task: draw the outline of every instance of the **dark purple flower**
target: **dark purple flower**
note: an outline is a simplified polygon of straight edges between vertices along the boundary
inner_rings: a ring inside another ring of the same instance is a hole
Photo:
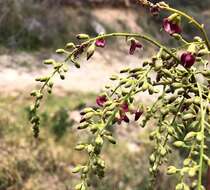
[[[150,10],[150,11],[153,16],[157,16],[159,14],[160,10],[160,8],[156,5],[155,5],[151,7]]]
[[[195,57],[192,53],[188,52],[184,52],[181,56],[181,61],[182,65],[186,68],[190,68],[195,62],[196,58]]]
[[[165,31],[166,32],[170,34],[171,35],[175,33],[181,34],[179,33],[181,33],[181,29],[179,25],[177,25],[179,24],[173,21],[168,19],[169,18],[164,18],[163,21],[162,26]]]
[[[120,117],[120,121],[125,121],[123,122],[129,123],[130,121],[127,115],[125,114],[121,114]]]
[[[142,48],[142,46],[139,42],[134,39],[132,39],[131,42],[129,53],[131,55],[133,55],[135,52],[136,48],[140,48],[138,49]]]
[[[141,116],[143,113],[143,111],[141,110],[136,110],[135,113],[135,121],[138,121]]]
[[[99,39],[97,39],[95,43],[95,44],[97,47],[101,47],[101,48],[105,47],[106,43],[105,39],[101,38]]]
[[[107,98],[104,94],[103,96],[99,96],[96,98],[96,102],[99,106],[103,106],[106,101],[107,101]]]
[[[120,107],[122,112],[129,112],[129,106],[127,102],[125,102],[121,104]]]

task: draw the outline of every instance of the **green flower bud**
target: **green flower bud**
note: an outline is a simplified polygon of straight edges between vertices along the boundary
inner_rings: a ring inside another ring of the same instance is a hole
[[[188,113],[184,115],[183,114],[182,118],[184,121],[195,118],[195,115],[191,113]]]
[[[87,121],[88,120],[90,119],[94,116],[94,112],[89,112],[85,114],[84,117]]]
[[[129,68],[125,68],[121,70],[120,73],[125,73],[129,71],[131,69]]]
[[[147,66],[149,63],[148,61],[144,61],[143,63],[143,67]]]
[[[181,83],[175,83],[177,82],[173,83],[172,82],[172,87],[174,87],[176,89],[184,87],[185,86]]]
[[[82,167],[83,166],[80,165],[76,166],[76,167],[72,169],[72,173],[79,173],[81,171]]]
[[[68,49],[74,48],[75,47],[74,43],[67,43],[65,47]]]
[[[49,88],[52,88],[54,84],[52,81],[48,81],[47,85],[48,85]]]
[[[49,80],[49,78],[51,77],[48,76],[44,77],[37,78],[34,80],[41,82],[47,82],[45,81]]]
[[[88,153],[92,153],[94,150],[94,149],[93,145],[89,144],[86,148],[87,148]]]
[[[55,62],[54,65],[54,69],[57,69],[63,66],[63,63],[57,62]]]
[[[188,50],[187,51],[192,53],[194,53],[192,54],[197,53],[197,45],[193,43],[188,47]]]
[[[145,80],[142,86],[142,90],[143,92],[147,90],[149,87],[149,83]]]
[[[192,140],[192,138],[194,138],[197,134],[198,133],[192,131],[188,133],[187,134],[184,139],[184,141]]]
[[[93,134],[94,133],[98,130],[98,126],[96,125],[91,125],[90,130]]]
[[[155,154],[153,154],[155,153],[151,154],[149,159],[151,163],[154,163],[155,161]]]
[[[79,183],[81,184],[78,184],[75,186],[75,190],[82,190],[83,183]]]
[[[167,152],[165,148],[163,147],[161,147],[160,152],[161,155],[164,156],[165,156]]]
[[[97,136],[96,140],[95,138],[95,143],[100,146],[103,145],[103,139],[100,135],[98,136]]]
[[[132,81],[128,81],[124,86],[126,88],[130,88],[132,85]]]
[[[101,168],[105,168],[105,161],[99,158],[98,157],[97,163]]]
[[[94,109],[92,108],[86,108],[82,110],[80,114],[83,115],[90,112],[94,112]]]
[[[110,78],[110,80],[114,80],[113,81],[118,79],[118,76],[116,75],[112,75]]]
[[[65,50],[63,49],[57,49],[56,52],[57,54],[61,54],[65,53]]]
[[[183,161],[184,166],[189,166],[189,164],[190,164],[192,160],[188,158]]]
[[[206,77],[210,77],[210,71],[203,71],[202,74]]]
[[[162,67],[163,66],[163,62],[162,59],[158,59],[155,63],[155,71],[159,71]]]
[[[87,52],[87,60],[89,60],[93,55],[95,51],[95,43],[93,43],[88,47]]]
[[[36,98],[39,100],[41,100],[43,98],[43,94],[39,92],[36,94]]]
[[[175,23],[179,23],[181,18],[179,14],[175,13],[174,13],[168,17],[169,22],[170,21],[173,21]]]
[[[84,166],[82,170],[83,173],[86,174],[87,174],[89,170],[88,166]]]
[[[54,62],[56,61],[52,59],[48,59],[44,61],[44,64],[49,65],[56,63]]]
[[[31,122],[32,124],[35,123],[39,122],[40,118],[38,116],[34,116],[33,118],[32,116]]]
[[[75,149],[76,150],[80,151],[85,149],[86,146],[84,144],[80,144],[76,146]]]
[[[202,42],[202,38],[198,36],[195,36],[194,39],[194,41],[198,42]]]
[[[30,94],[30,95],[35,97],[37,95],[37,91],[35,90],[33,90]]]
[[[190,177],[194,177],[196,175],[197,169],[198,168],[192,167],[194,168],[190,168],[188,172],[188,174]]]
[[[120,85],[123,85],[127,83],[128,81],[128,79],[123,79],[121,80],[120,81]]]
[[[80,123],[80,125],[78,127],[78,129],[86,129],[89,125],[89,123],[85,122],[84,122]]]
[[[105,136],[110,143],[115,144],[116,144],[116,140],[110,135],[106,136],[108,135]]]
[[[66,79],[65,78],[65,77],[64,73],[59,73],[61,81],[62,80]]]
[[[171,35],[177,40],[181,40],[182,38],[182,36],[180,35],[181,34],[175,33]]]
[[[82,39],[89,39],[90,38],[89,35],[85,34],[78,34],[76,37],[76,38],[81,40]]]
[[[198,54],[199,56],[203,56],[208,55],[210,54],[210,50],[209,52],[208,49],[203,49],[199,51]]]
[[[184,190],[184,187],[183,183],[179,183],[181,184],[177,184],[175,189],[178,190]]]
[[[167,169],[167,174],[170,175],[175,174],[177,171],[176,167],[172,166],[169,166]]]
[[[180,147],[184,147],[185,143],[182,141],[175,141],[173,144],[174,146],[179,148]]]
[[[197,141],[201,142],[204,138],[204,135],[200,132],[196,134],[198,135],[196,137]]]

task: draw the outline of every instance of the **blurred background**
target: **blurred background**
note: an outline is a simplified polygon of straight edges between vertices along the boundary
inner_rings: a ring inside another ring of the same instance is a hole
[[[63,59],[54,53],[56,49],[64,47],[67,42],[77,42],[75,36],[79,33],[87,33],[94,36],[101,32],[107,33],[116,31],[121,32],[147,33],[171,46],[176,44],[169,37],[161,31],[161,21],[163,16],[152,17],[146,9],[135,3],[137,1],[121,0],[0,0],[0,125],[0,190],[70,190],[79,177],[71,174],[71,169],[78,163],[85,161],[85,155],[74,151],[74,147],[78,141],[88,139],[88,135],[75,129],[80,118],[79,111],[86,106],[95,105],[95,98],[108,81],[110,75],[117,72],[125,66],[137,66],[144,59],[154,52],[154,48],[146,46],[143,51],[137,52],[136,56],[128,56],[128,46],[123,39],[110,39],[105,49],[97,51],[91,61],[83,61],[82,68],[78,70],[70,66],[70,70],[65,81],[61,81],[57,77],[53,95],[48,95],[41,108],[41,132],[39,142],[33,139],[31,126],[28,121],[29,107],[32,102],[29,94],[32,89],[37,88],[34,77],[50,73],[51,69],[41,64],[45,58]],[[152,130],[153,124],[146,130],[140,129],[135,122],[128,125],[123,125],[113,130],[119,140],[116,146],[106,145],[103,156],[107,162],[107,173],[105,178],[101,181],[93,177],[94,183],[94,190],[112,189],[117,190],[146,190],[149,181],[148,172],[148,155],[153,150],[148,140],[148,131]],[[210,36],[210,0],[168,0],[167,3],[192,15],[205,24]],[[176,180],[166,176],[161,172],[158,178],[159,183],[153,188],[159,190],[171,189]],[[186,24],[184,28],[186,38],[190,39],[197,32]],[[148,96],[140,97],[139,101],[147,104],[152,98]],[[177,159],[171,159],[172,162],[178,162],[182,159],[177,152]]]

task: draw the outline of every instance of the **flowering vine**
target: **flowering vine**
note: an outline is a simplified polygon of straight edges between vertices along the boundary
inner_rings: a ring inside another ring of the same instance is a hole
[[[31,123],[33,124],[34,136],[38,138],[40,118],[37,112],[39,108],[41,100],[46,89],[48,93],[52,93],[53,81],[54,75],[58,74],[62,80],[64,80],[68,62],[74,64],[76,68],[80,68],[80,64],[78,58],[82,55],[86,54],[87,60],[90,60],[97,48],[107,48],[107,40],[112,37],[118,37],[125,38],[128,46],[129,55],[134,55],[137,49],[142,50],[142,41],[148,41],[159,50],[149,60],[143,62],[142,66],[134,68],[125,68],[121,70],[119,75],[113,75],[109,79],[116,82],[111,86],[105,86],[105,90],[96,98],[97,107],[89,107],[81,111],[81,119],[78,127],[79,131],[85,129],[91,131],[92,135],[92,141],[78,144],[75,149],[79,151],[86,151],[88,155],[88,159],[86,163],[82,165],[78,165],[73,169],[73,173],[79,173],[82,181],[75,186],[75,190],[86,190],[91,184],[90,174],[94,174],[101,178],[105,176],[105,162],[100,155],[105,141],[114,144],[117,142],[109,128],[115,125],[120,125],[122,122],[139,121],[141,117],[140,126],[145,127],[148,122],[152,119],[156,121],[156,126],[149,136],[154,145],[154,149],[149,158],[150,162],[151,184],[155,183],[155,178],[159,171],[160,165],[168,163],[167,159],[169,154],[173,154],[174,149],[186,151],[186,157],[183,161],[182,167],[168,165],[167,174],[180,176],[175,188],[176,190],[205,189],[202,183],[203,166],[205,161],[210,166],[210,160],[207,154],[208,149],[206,142],[210,132],[209,116],[210,110],[210,94],[209,90],[210,80],[210,72],[207,68],[210,51],[210,45],[209,40],[203,25],[185,13],[172,8],[167,4],[163,2],[154,4],[146,0],[139,0],[140,3],[149,8],[152,15],[156,15],[163,11],[167,11],[171,13],[168,17],[163,19],[162,26],[163,30],[176,40],[180,41],[181,46],[169,48],[149,36],[136,33],[119,33],[101,34],[92,38],[86,34],[80,34],[76,36],[81,42],[80,44],[68,43],[64,49],[59,49],[55,52],[65,57],[64,62],[58,62],[52,59],[45,60],[43,64],[52,65],[54,70],[49,76],[40,77],[35,80],[43,84],[41,88],[32,92],[31,95],[35,97],[35,102],[31,109]],[[181,19],[186,19],[197,28],[201,33],[202,37],[195,36],[193,40],[188,41],[182,37],[183,33]],[[157,100],[150,106],[146,108],[136,100],[136,95],[142,92],[148,92],[150,95],[157,94]],[[151,76],[155,74],[156,78]]]

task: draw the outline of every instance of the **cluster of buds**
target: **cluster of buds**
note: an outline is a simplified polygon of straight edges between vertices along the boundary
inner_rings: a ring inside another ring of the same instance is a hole
[[[109,78],[114,84],[105,86],[105,90],[97,96],[96,101],[97,106],[88,108],[81,111],[81,119],[78,128],[80,130],[86,129],[91,131],[93,137],[90,143],[81,143],[76,146],[76,150],[80,151],[85,150],[89,156],[86,164],[77,166],[73,169],[73,173],[80,173],[82,182],[75,186],[75,190],[86,190],[91,183],[89,177],[91,173],[95,174],[100,178],[104,177],[105,171],[105,162],[100,155],[105,141],[116,145],[116,141],[110,129],[113,126],[119,125],[123,122],[130,123],[131,118],[139,123],[143,128],[151,120],[156,121],[156,126],[149,136],[154,145],[154,149],[150,157],[150,172],[152,177],[156,177],[159,170],[159,166],[168,161],[167,156],[173,153],[173,149],[184,150],[187,155],[183,162],[183,168],[178,168],[172,165],[169,166],[167,172],[170,176],[174,174],[179,175],[180,180],[176,186],[176,190],[188,190],[197,187],[199,190],[203,188],[202,183],[202,172],[204,161],[210,166],[210,160],[206,153],[207,150],[206,139],[210,132],[210,126],[208,123],[210,120],[210,95],[209,91],[210,81],[210,73],[207,69],[208,61],[207,57],[210,53],[210,44],[203,26],[191,17],[182,12],[169,7],[166,3],[162,2],[155,4],[151,3],[147,0],[139,0],[142,4],[149,7],[152,14],[155,15],[164,10],[171,11],[171,15],[163,19],[162,26],[163,30],[176,40],[180,42],[180,46],[173,48],[168,48],[155,40],[145,35],[128,33],[121,33],[101,34],[94,38],[86,34],[80,34],[76,36],[79,41],[78,46],[73,43],[68,43],[64,49],[59,49],[55,52],[65,56],[65,60],[61,63],[51,59],[45,61],[44,63],[48,65],[53,65],[54,71],[50,76],[35,79],[42,84],[41,90],[34,91],[30,94],[35,98],[35,103],[31,108],[31,121],[36,137],[38,136],[40,120],[37,112],[45,89],[51,94],[53,85],[52,79],[55,74],[59,74],[61,79],[65,79],[66,63],[70,62],[74,64],[76,68],[80,68],[80,64],[78,60],[82,55],[86,54],[87,60],[90,60],[98,48],[105,48],[107,45],[107,38],[112,37],[124,37],[129,45],[129,54],[134,55],[138,49],[142,49],[143,46],[140,40],[145,40],[158,47],[158,52],[150,59],[137,68],[125,68],[121,70],[119,75],[114,75]],[[181,20],[183,16],[196,26],[202,32],[204,39],[200,37],[196,37],[190,42],[181,37],[183,32],[181,25]],[[150,95],[156,94],[158,97],[154,104],[146,108],[136,100],[136,95],[142,92],[147,93]],[[191,178],[192,183],[188,185],[187,177]]]

